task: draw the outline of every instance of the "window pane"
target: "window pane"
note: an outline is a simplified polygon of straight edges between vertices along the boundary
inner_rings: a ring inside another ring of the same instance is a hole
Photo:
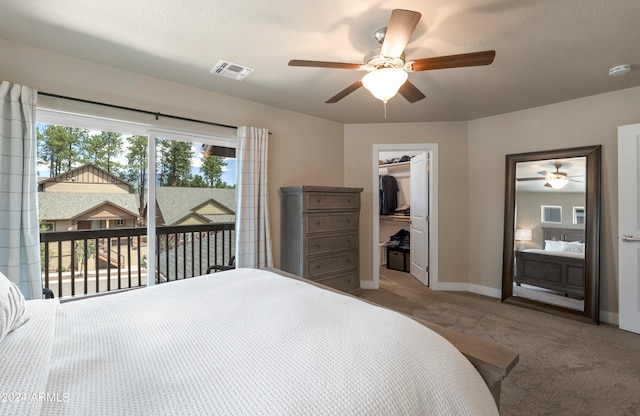
[[[41,123],[37,125],[38,151],[38,195],[41,230],[41,255],[44,286],[53,290],[56,296],[69,296],[146,285],[145,258],[147,254],[145,221],[143,215],[145,202],[144,193],[147,167],[146,136],[135,136],[123,131],[117,132]]]
[[[541,205],[542,216],[541,221],[548,223],[555,223],[562,224],[562,208],[559,206],[551,206]]]
[[[157,266],[157,282],[163,282],[197,276],[205,273],[210,266],[216,265],[223,266],[229,264],[233,255],[234,245],[232,230],[222,230],[219,226],[235,223],[235,158],[215,154],[235,155],[235,149],[229,149],[217,148],[216,152],[211,152],[211,146],[205,146],[200,142],[186,140],[177,140],[173,134],[171,139],[156,136],[156,181],[155,196],[156,200]]]
[[[585,223],[585,211],[584,207],[575,207],[574,205],[573,210],[573,224],[580,224],[584,225]]]

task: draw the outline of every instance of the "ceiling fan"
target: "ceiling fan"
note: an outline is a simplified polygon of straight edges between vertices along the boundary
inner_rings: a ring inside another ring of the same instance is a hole
[[[408,80],[408,73],[429,70],[487,65],[493,62],[495,55],[494,50],[420,59],[406,62],[404,50],[421,17],[419,12],[400,9],[394,9],[392,13],[388,26],[375,32],[375,37],[381,45],[365,56],[364,64],[301,60],[290,60],[288,66],[295,66],[325,68],[331,68],[368,71],[363,78],[355,82],[325,102],[336,103],[362,86],[368,89],[377,98],[385,103],[398,92],[411,103],[424,99],[425,95]]]
[[[569,181],[577,182],[581,182],[574,179],[569,179],[567,172],[561,172],[560,169],[562,166],[562,162],[554,162],[555,172],[551,171],[541,171],[536,173],[543,176],[537,177],[521,178],[517,178],[517,181],[545,180],[547,182],[543,185],[550,188],[560,189],[567,185]]]

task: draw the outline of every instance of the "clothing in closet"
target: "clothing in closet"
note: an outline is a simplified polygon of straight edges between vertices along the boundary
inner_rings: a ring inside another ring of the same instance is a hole
[[[388,175],[383,175],[379,177],[380,191],[380,215],[393,215],[397,207],[397,195],[399,188],[395,177]]]

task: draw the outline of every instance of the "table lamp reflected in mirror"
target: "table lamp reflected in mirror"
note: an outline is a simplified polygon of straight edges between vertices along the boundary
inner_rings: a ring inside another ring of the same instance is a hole
[[[516,229],[515,236],[515,240],[520,242],[519,247],[519,251],[522,251],[526,249],[526,241],[531,241],[532,239],[532,230],[530,229]]]

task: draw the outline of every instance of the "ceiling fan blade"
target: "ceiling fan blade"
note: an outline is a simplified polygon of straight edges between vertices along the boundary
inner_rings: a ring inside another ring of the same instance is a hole
[[[326,103],[336,103],[362,86],[362,84],[361,80],[358,80],[325,102]]]
[[[408,102],[413,103],[423,99],[427,97],[416,87],[411,82],[407,81],[400,87],[399,92]]]
[[[322,61],[300,60],[290,60],[288,64],[290,66],[312,67],[327,68],[345,69],[354,70],[359,70],[363,69],[361,64],[350,63],[330,62]]]
[[[385,35],[380,54],[386,57],[396,58],[401,56],[422,15],[418,12],[400,9],[394,9],[392,13]]]
[[[445,56],[429,58],[419,59],[410,64],[413,71],[418,71],[464,67],[488,65],[492,63],[495,57],[495,50],[490,50],[488,51],[477,52],[462,54]]]
[[[546,178],[544,177],[531,177],[529,178],[518,178],[515,180],[520,181],[527,181],[542,180],[546,180]]]

